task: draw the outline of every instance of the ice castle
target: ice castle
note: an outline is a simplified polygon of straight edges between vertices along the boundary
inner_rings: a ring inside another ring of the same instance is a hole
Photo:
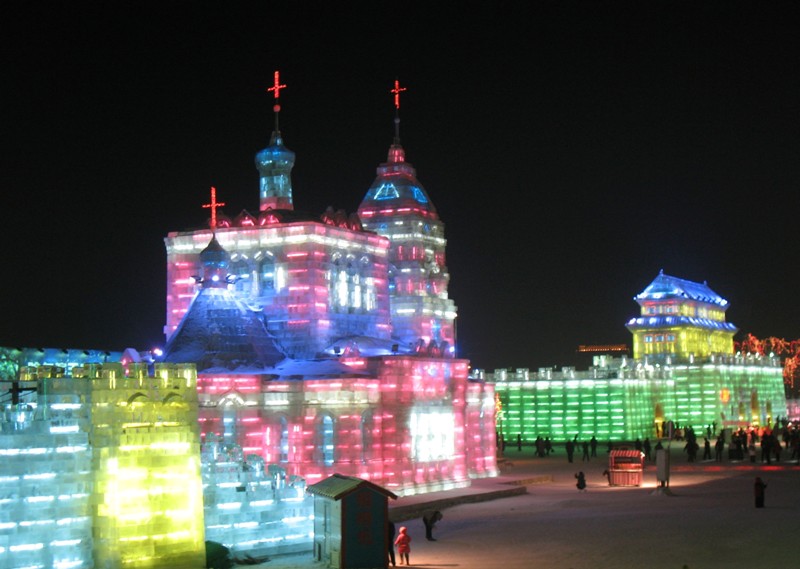
[[[2,354],[1,379],[11,385],[2,417],[1,452],[11,459],[0,465],[0,567],[204,567],[203,539],[221,542],[238,554],[263,555],[311,549],[311,505],[304,488],[334,473],[357,476],[402,495],[468,486],[473,478],[497,475],[494,386],[468,377],[469,362],[456,357],[455,306],[448,294],[444,225],[399,142],[399,84],[395,82],[395,129],[388,155],[355,215],[329,209],[317,216],[295,209],[291,179],[294,157],[278,127],[280,82],[276,71],[274,128],[269,144],[254,157],[259,176],[259,213],[225,217],[213,190],[208,228],[169,233],[165,240],[167,259],[166,347],[162,358],[149,368],[134,349],[121,354],[7,349]]]
[[[498,427],[507,441],[515,441],[518,434],[530,444],[539,436],[556,440],[597,438],[601,440],[630,440],[664,435],[667,422],[699,428],[716,425],[717,429],[773,425],[777,417],[785,417],[787,412],[780,358],[734,353],[733,336],[738,328],[724,320],[728,302],[703,283],[697,283],[661,273],[635,298],[641,309],[641,316],[630,319],[626,326],[633,335],[633,359],[596,356],[589,371],[578,371],[570,367],[557,371],[547,368],[532,372],[527,369],[499,369],[490,374],[477,370],[475,375],[494,384],[502,406]]]

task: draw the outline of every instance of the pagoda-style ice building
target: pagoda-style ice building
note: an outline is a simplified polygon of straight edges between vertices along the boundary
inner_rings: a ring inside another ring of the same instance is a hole
[[[216,197],[212,195],[210,227],[170,233],[165,240],[167,255],[167,314],[165,362],[197,364],[201,432],[241,446],[245,455],[255,455],[312,484],[334,473],[361,477],[401,495],[469,485],[471,478],[496,475],[493,387],[468,378],[468,362],[455,357],[455,305],[449,297],[443,222],[401,147],[396,113],[394,139],[356,215],[330,209],[320,214],[307,214],[295,208],[291,174],[295,159],[278,127],[280,82],[275,78],[275,126],[268,146],[254,157],[259,176],[259,213],[242,212],[232,218],[217,213]]]
[[[632,440],[636,438],[663,436],[667,422],[699,428],[716,425],[717,429],[773,425],[778,417],[786,417],[787,409],[780,358],[734,353],[732,338],[738,328],[724,320],[728,302],[703,283],[697,283],[660,273],[635,299],[641,307],[641,316],[628,320],[627,327],[633,335],[633,360],[596,356],[589,371],[541,369],[534,373],[527,369],[497,370],[493,373],[477,371],[476,375],[494,384],[503,408],[498,427],[507,441],[522,435],[523,441],[532,442],[539,436],[557,440],[597,438],[601,440]]]

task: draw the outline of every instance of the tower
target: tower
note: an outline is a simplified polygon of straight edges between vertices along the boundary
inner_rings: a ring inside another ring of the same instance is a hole
[[[274,72],[274,84],[266,91],[273,92],[275,100],[273,108],[275,120],[274,126],[269,145],[255,155],[255,163],[260,175],[260,211],[273,210],[293,210],[291,174],[295,159],[295,153],[284,146],[279,127],[279,114],[281,108],[279,102],[280,90],[287,87],[280,83],[279,71]]]
[[[360,205],[358,212],[364,228],[389,238],[391,242],[389,256],[389,290],[393,338],[407,345],[414,345],[420,342],[450,351],[454,350],[456,308],[447,291],[449,276],[445,262],[445,248],[444,225],[426,192],[416,177],[416,169],[405,160],[405,153],[399,138],[399,95],[404,90],[396,80],[393,90],[395,109],[395,137],[389,149],[387,161],[377,168],[377,176]]]
[[[697,283],[667,275],[661,271],[651,284],[635,298],[641,309],[641,317],[630,319],[626,326],[633,335],[634,345],[633,354],[636,359],[646,356],[672,355],[679,358],[706,357],[712,354],[733,354],[733,336],[737,330],[736,326],[725,321],[725,313],[729,302],[709,288],[706,283]]]
[[[314,357],[325,350],[337,339],[362,336],[381,339],[391,348],[387,261],[389,240],[364,229],[357,218],[340,213],[313,215],[293,208],[290,176],[295,154],[284,147],[277,122],[280,108],[276,101],[283,86],[276,71],[274,86],[267,90],[275,93],[275,127],[269,147],[257,153],[255,161],[260,175],[259,214],[255,217],[244,211],[230,222],[216,224],[216,208],[221,206],[213,189],[211,203],[204,206],[211,209],[211,229],[171,232],[165,240],[167,252],[167,319],[164,331],[168,342],[176,332],[200,288],[193,277],[212,268],[204,265],[201,254],[211,243],[225,265],[213,274],[246,306],[260,312],[269,333],[287,356],[300,359]],[[207,298],[222,297],[216,293],[206,293]]]

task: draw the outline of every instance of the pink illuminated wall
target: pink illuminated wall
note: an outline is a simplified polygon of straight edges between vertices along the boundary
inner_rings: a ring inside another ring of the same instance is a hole
[[[258,376],[201,375],[199,379],[201,432],[215,432],[225,441],[242,445],[245,454],[259,454],[269,464],[281,465],[291,475],[300,475],[312,484],[336,472],[360,477],[404,495],[468,485],[471,478],[496,475],[494,419],[494,391],[491,385],[468,381],[466,360],[405,356],[340,359],[356,371],[367,371],[369,376],[295,381],[264,381]]]
[[[339,338],[352,335],[365,335],[385,339],[390,339],[388,275],[388,239],[374,234],[317,222],[283,223],[253,227],[224,227],[217,230],[216,238],[231,257],[229,271],[235,281],[230,286],[249,306],[260,306],[268,322],[268,328],[288,355],[298,358],[311,358]],[[164,330],[168,339],[175,331],[197,291],[195,276],[201,273],[199,254],[209,243],[212,232],[206,231],[170,233],[165,240],[167,252],[167,323]]]

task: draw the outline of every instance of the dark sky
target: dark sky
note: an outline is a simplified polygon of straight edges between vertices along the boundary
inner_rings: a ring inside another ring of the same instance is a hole
[[[257,173],[252,158],[270,140],[272,99],[265,92],[278,68],[283,81],[281,131],[297,157],[293,178],[295,208],[320,213],[328,205],[355,212],[391,142],[394,111],[389,91],[396,76],[408,89],[402,100],[401,138],[408,157],[446,225],[451,298],[457,303],[459,352],[479,368],[574,365],[578,344],[631,342],[624,323],[639,310],[633,299],[662,269],[669,274],[703,282],[731,302],[727,320],[759,336],[800,337],[797,213],[800,202],[800,14],[796,3],[770,2],[265,2],[144,2],[5,2],[0,9],[2,231],[5,266],[0,283],[0,345],[115,349],[146,348],[163,341],[166,232],[203,226],[209,186],[215,185],[229,215],[258,209]]]

